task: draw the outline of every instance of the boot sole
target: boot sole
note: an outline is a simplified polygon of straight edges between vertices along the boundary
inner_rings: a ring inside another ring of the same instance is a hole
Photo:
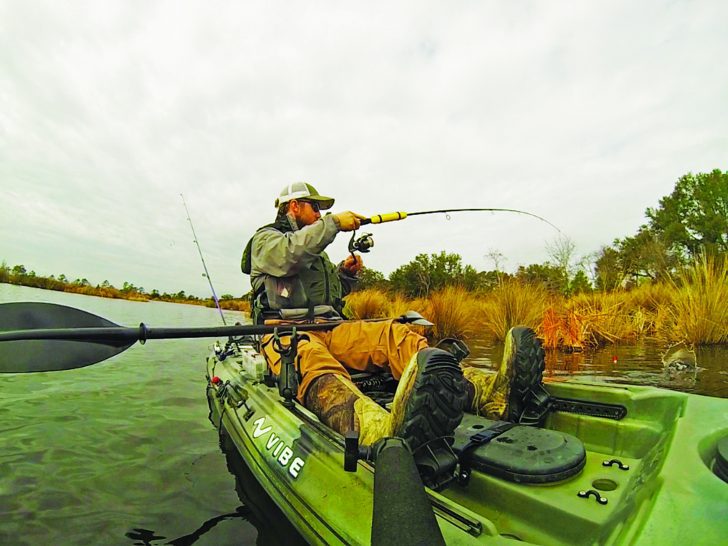
[[[511,384],[508,400],[507,421],[518,422],[525,408],[525,402],[531,391],[542,383],[543,372],[545,367],[544,358],[544,351],[540,341],[532,329],[525,327],[514,327],[512,333],[516,350],[509,370],[512,375]]]
[[[421,350],[418,356],[418,370],[410,396],[405,405],[405,418],[398,435],[406,440],[413,451],[429,441],[443,437],[452,445],[454,431],[461,422],[467,399],[463,373],[455,357],[447,351],[435,348]]]

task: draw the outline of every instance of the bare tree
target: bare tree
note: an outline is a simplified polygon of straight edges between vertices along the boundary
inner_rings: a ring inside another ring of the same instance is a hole
[[[507,261],[503,253],[498,250],[493,248],[488,250],[484,256],[489,259],[493,262],[496,273],[501,271],[501,263]]]
[[[566,293],[567,290],[575,272],[575,268],[572,263],[574,259],[576,246],[572,239],[564,235],[560,235],[551,243],[546,243],[546,249],[555,266],[563,272],[565,285],[563,288]]]

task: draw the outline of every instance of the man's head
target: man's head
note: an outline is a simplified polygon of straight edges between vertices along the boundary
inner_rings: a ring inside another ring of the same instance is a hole
[[[319,211],[328,209],[332,207],[335,199],[320,195],[312,185],[304,182],[297,182],[288,185],[281,191],[280,196],[276,199],[275,204],[279,211],[279,213],[286,212],[294,217],[299,226],[310,225],[319,219],[321,215]]]

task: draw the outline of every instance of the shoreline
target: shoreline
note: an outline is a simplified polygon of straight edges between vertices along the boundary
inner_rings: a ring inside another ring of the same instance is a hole
[[[213,297],[203,299],[191,295],[182,298],[167,294],[149,294],[133,290],[122,290],[111,286],[105,287],[82,284],[64,283],[55,279],[50,279],[43,277],[32,277],[40,282],[25,282],[10,278],[0,279],[0,283],[52,291],[78,294],[113,299],[120,299],[139,302],[159,301],[169,303],[193,305],[216,308]],[[237,298],[219,300],[220,308],[229,310],[249,312],[249,304],[247,299]]]

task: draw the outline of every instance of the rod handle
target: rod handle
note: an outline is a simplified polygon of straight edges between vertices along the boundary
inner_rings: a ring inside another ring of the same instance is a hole
[[[374,224],[378,224],[386,222],[396,221],[405,219],[407,216],[407,212],[391,212],[393,213],[388,213],[377,215],[361,220],[361,225]]]

